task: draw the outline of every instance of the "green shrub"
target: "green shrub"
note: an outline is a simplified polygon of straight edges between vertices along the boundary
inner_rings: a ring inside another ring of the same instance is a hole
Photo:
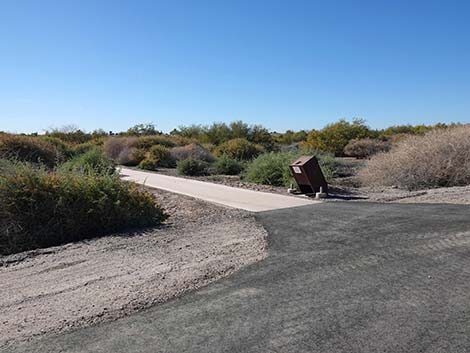
[[[64,171],[71,171],[85,173],[114,174],[115,168],[114,163],[103,154],[102,150],[95,148],[73,158],[59,167],[59,170]]]
[[[175,146],[183,146],[194,143],[197,143],[197,140],[184,137],[180,136],[171,136],[171,141],[173,141]],[[171,146],[166,146],[169,147]]]
[[[216,148],[215,152],[217,156],[226,155],[232,158],[240,160],[250,160],[256,157],[264,151],[263,147],[257,144],[250,142],[243,138],[237,138],[228,141],[222,144]]]
[[[260,184],[289,187],[291,185],[295,185],[295,182],[289,170],[289,165],[299,157],[303,153],[291,153],[287,152],[281,153],[270,152],[261,155],[248,164],[244,178],[248,181]],[[331,155],[317,153],[316,156],[319,162],[321,168],[326,179],[330,180],[334,177],[336,168],[336,163],[334,159]]]
[[[61,161],[62,157],[57,148],[50,143],[40,138],[16,135],[2,134],[0,137],[0,158],[34,163],[39,164],[39,163],[43,164],[49,168],[53,168],[57,161]]]
[[[74,148],[69,144],[65,142],[59,138],[50,136],[45,136],[41,138],[49,144],[53,146],[56,150],[59,156],[59,161],[64,161],[74,156]]]
[[[192,159],[203,160],[209,163],[215,162],[215,158],[211,152],[207,149],[199,144],[193,143],[188,145],[177,147],[172,148],[171,151],[172,156],[177,160],[183,160],[191,158]]]
[[[149,157],[148,157],[144,159],[138,164],[138,168],[146,170],[157,170],[159,165],[159,160]]]
[[[85,153],[89,151],[97,148],[97,144],[96,143],[92,141],[89,141],[84,143],[78,144],[73,147],[73,151],[74,155],[79,155]]]
[[[63,141],[70,144],[79,144],[84,143],[92,139],[93,137],[92,135],[85,132],[81,130],[75,126],[66,126],[59,129],[53,129],[50,131],[46,131],[46,136],[48,136],[61,139]]]
[[[236,159],[230,157],[224,154],[214,163],[213,167],[214,167],[217,174],[230,175],[237,175],[241,173],[243,171],[244,167],[243,163]]]
[[[178,162],[177,168],[179,173],[183,175],[194,176],[204,175],[207,174],[209,165],[207,162],[201,160],[197,160],[189,158],[190,159],[183,160]]]
[[[297,157],[297,155],[289,153],[274,153],[266,153],[261,155],[248,164],[245,176],[245,179],[250,182],[261,184],[277,186],[289,186],[291,182],[291,175],[288,167]]]
[[[127,130],[126,134],[129,135],[134,135],[138,136],[147,135],[156,135],[160,133],[157,129],[155,125],[152,123],[143,123],[135,125]]]
[[[7,254],[32,249],[52,246],[106,235],[134,227],[142,227],[158,225],[168,217],[155,202],[152,194],[140,190],[136,184],[122,181],[117,174],[100,174],[94,173],[86,174],[74,172],[49,172],[45,169],[22,163],[11,164],[7,167],[0,168],[0,254]]]
[[[158,161],[158,166],[164,168],[172,168],[176,167],[176,162],[175,158],[171,154],[169,149],[160,145],[155,145],[150,148],[150,149],[147,155],[147,158],[152,159]]]
[[[370,137],[374,137],[377,133],[368,127],[362,119],[354,119],[352,123],[345,120],[341,120],[337,123],[329,124],[319,131],[313,130],[307,134],[306,141],[301,144],[304,148],[320,150],[331,153],[337,156],[341,156],[346,145],[353,139],[360,139]]]
[[[155,135],[157,136],[143,136],[138,138],[136,143],[136,147],[144,149],[150,149],[152,146],[159,145],[169,148],[175,147],[176,145],[172,138],[160,135]]]

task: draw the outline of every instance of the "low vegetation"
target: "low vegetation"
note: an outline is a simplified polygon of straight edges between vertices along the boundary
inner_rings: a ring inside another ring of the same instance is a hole
[[[388,152],[391,148],[392,145],[390,141],[376,139],[366,138],[364,139],[354,139],[349,142],[344,148],[344,155],[349,157],[364,158],[369,158],[374,155],[380,152]]]
[[[225,155],[220,156],[213,166],[216,173],[216,174],[223,175],[237,175],[241,173],[244,169],[244,163],[236,159],[230,157],[224,154]]]
[[[381,153],[371,158],[366,167],[360,173],[360,177],[365,185],[392,185],[411,190],[423,189],[437,187],[457,186],[470,184],[470,125],[465,125],[443,129],[429,131],[423,135],[414,135],[400,141],[387,153]]]
[[[130,159],[132,152],[136,147],[137,142],[137,138],[133,137],[129,138],[125,137],[109,137],[103,145],[103,150],[107,157],[117,161],[121,159],[126,161]],[[124,153],[123,155],[123,151],[127,151]]]
[[[297,159],[300,155],[305,154],[300,152],[295,153],[289,152],[280,152],[276,153],[272,152],[270,153],[266,153],[261,155],[248,164],[244,177],[247,181],[260,184],[289,187],[296,184],[289,170],[289,165]],[[316,153],[318,160],[326,179],[331,180],[334,176],[336,168],[336,163],[334,159],[331,155]]]
[[[198,176],[208,174],[208,171],[209,165],[207,162],[200,160],[189,158],[178,162],[177,167],[178,171],[181,175],[192,176]]]
[[[77,172],[86,174],[95,173],[106,175],[109,174],[114,174],[116,170],[113,161],[105,157],[102,151],[98,148],[94,148],[82,154],[78,155],[61,165],[58,169],[63,172]]]
[[[264,147],[258,144],[251,142],[246,139],[242,138],[236,138],[223,143],[214,150],[217,156],[225,155],[232,158],[239,160],[250,160],[256,157],[265,151]]]
[[[57,245],[105,235],[135,227],[142,227],[158,225],[167,218],[162,209],[155,204],[153,196],[149,193],[141,190],[134,184],[122,181],[116,173],[101,173],[99,168],[95,173],[86,168],[66,168],[52,172],[43,166],[28,163],[7,161],[3,160],[0,167],[0,254],[7,254],[32,249]],[[74,165],[79,165],[78,159]]]
[[[169,149],[161,145],[153,145],[149,150],[145,158],[156,162],[157,167],[168,168],[172,168],[176,167],[176,160],[172,155]]]
[[[170,150],[173,158],[179,161],[191,158],[192,159],[202,160],[208,163],[213,163],[216,159],[214,155],[206,148],[199,144],[195,143],[191,143],[185,146],[175,147]]]
[[[108,133],[98,129],[90,134],[75,128],[48,131],[45,135],[24,135],[0,134],[0,250],[2,254],[48,246],[109,234],[132,227],[157,225],[166,218],[162,208],[154,203],[152,196],[134,185],[121,181],[115,170],[115,165],[128,165],[150,170],[177,167],[178,174],[190,176],[209,175],[239,175],[242,180],[262,184],[289,187],[294,183],[287,166],[301,155],[316,155],[327,180],[331,181],[340,170],[337,156],[347,156],[370,159],[364,169],[358,172],[363,185],[392,185],[412,190],[427,188],[470,184],[470,126],[437,124],[433,126],[396,126],[381,130],[370,129],[361,119],[350,122],[343,120],[316,130],[287,131],[283,133],[271,132],[259,125],[249,125],[240,121],[229,124],[217,123],[207,126],[181,127],[165,135],[150,124],[137,125],[122,133]]]
[[[57,162],[63,160],[65,157],[55,145],[42,139],[34,137],[15,135],[3,134],[0,137],[0,158],[5,159],[23,161],[38,164],[42,164],[49,168],[53,168]]]

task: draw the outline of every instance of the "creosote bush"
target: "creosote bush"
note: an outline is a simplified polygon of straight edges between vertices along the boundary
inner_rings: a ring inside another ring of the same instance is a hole
[[[470,125],[443,129],[437,129],[429,132],[422,136],[411,136],[399,142],[387,153],[381,153],[371,158],[364,169],[360,171],[359,175],[364,185],[392,185],[411,190],[424,189],[438,187],[466,185],[470,184]]]
[[[29,164],[3,161],[0,165],[0,254],[7,254],[32,249],[52,246],[110,234],[130,228],[152,226],[158,225],[166,219],[166,214],[155,202],[152,194],[141,190],[136,184],[122,181],[117,174],[84,173],[73,171],[60,171],[52,172],[40,167]]]
[[[56,163],[57,162],[64,159],[64,157],[54,145],[40,138],[17,135],[2,134],[0,137],[0,158],[35,163],[37,164],[41,163],[49,168],[53,168]]]
[[[183,160],[178,162],[177,166],[178,172],[182,175],[193,176],[197,176],[204,175],[208,173],[209,164],[207,162],[190,158],[189,159]]]
[[[237,175],[241,173],[244,169],[244,164],[240,161],[236,159],[230,157],[226,155],[223,155],[219,157],[219,158],[213,165],[214,169],[217,174],[226,175]]]
[[[264,152],[264,148],[262,146],[249,141],[243,138],[237,138],[228,141],[222,144],[215,149],[216,156],[226,155],[232,158],[240,160],[251,160],[259,155]]]
[[[146,170],[157,170],[159,166],[159,161],[155,159],[151,158],[145,158],[139,163],[138,168]]]
[[[159,145],[169,148],[175,147],[176,146],[176,142],[171,138],[164,136],[160,135],[157,135],[153,136],[145,136],[139,137],[136,143],[136,147],[146,149],[150,149],[152,146]]]
[[[150,148],[150,149],[148,153],[147,158],[150,159],[157,161],[158,166],[164,168],[172,168],[176,167],[176,161],[172,155],[169,149],[161,145],[155,145]]]
[[[288,168],[289,164],[295,160],[296,155],[289,153],[274,153],[266,153],[261,155],[248,164],[246,172],[245,179],[250,182],[261,184],[277,186],[289,186],[291,179],[290,172]]]
[[[248,164],[245,174],[245,180],[253,183],[277,186],[286,186],[295,185],[295,181],[290,173],[289,165],[304,153],[299,152],[295,153],[287,152],[270,152],[261,155]],[[327,180],[330,180],[334,177],[336,168],[336,163],[334,159],[331,155],[318,153],[316,156],[322,169],[324,175]]]
[[[90,141],[83,143],[73,146],[73,154],[75,155],[79,155],[87,152],[91,150],[95,149],[99,146],[97,143],[97,141]]]
[[[306,149],[315,149],[331,153],[337,156],[341,156],[346,145],[353,139],[360,139],[370,137],[374,137],[377,133],[368,127],[362,119],[354,119],[351,123],[345,120],[341,120],[333,124],[329,124],[320,130],[313,130],[309,132],[306,138],[306,141],[302,142],[302,147]]]
[[[45,135],[47,136],[42,137],[41,139],[54,147],[56,150],[60,160],[66,160],[72,157],[73,157],[76,152],[73,146],[63,141],[59,138]]]
[[[95,147],[95,148],[75,157],[63,164],[58,168],[61,171],[72,172],[89,173],[112,174],[115,172],[115,167],[113,161],[105,156],[102,150]]]

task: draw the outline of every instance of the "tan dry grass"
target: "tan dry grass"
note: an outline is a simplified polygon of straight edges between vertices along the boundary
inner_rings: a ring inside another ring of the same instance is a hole
[[[392,185],[411,190],[426,189],[436,187],[461,186],[470,184],[470,124],[451,128],[434,130],[422,136],[411,136],[398,143],[390,152],[378,154],[371,159],[363,170],[358,173],[360,178],[364,185]]]

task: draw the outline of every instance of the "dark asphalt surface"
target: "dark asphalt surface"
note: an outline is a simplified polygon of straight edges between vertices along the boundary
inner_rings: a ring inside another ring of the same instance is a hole
[[[267,259],[209,287],[138,314],[113,322],[38,341],[17,348],[16,352],[104,352],[108,353],[131,352],[284,352],[288,353],[311,352],[395,352],[440,352],[451,353],[470,352],[470,207],[447,205],[412,205],[332,202],[298,208],[261,213],[257,216],[269,232],[270,255]]]

